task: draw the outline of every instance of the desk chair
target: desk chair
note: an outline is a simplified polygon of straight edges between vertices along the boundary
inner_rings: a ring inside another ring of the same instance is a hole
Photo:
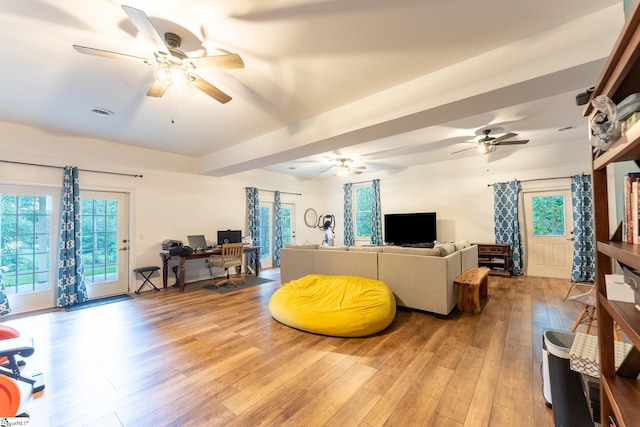
[[[226,277],[214,284],[217,288],[224,284],[229,283],[235,287],[237,287],[236,282],[240,281],[240,282],[245,283],[244,279],[241,272],[239,279],[230,279],[229,268],[242,267],[243,251],[243,243],[222,244],[222,251],[220,256],[213,256],[208,259],[208,264],[210,272],[213,278],[213,273],[210,268],[223,268],[226,272]]]

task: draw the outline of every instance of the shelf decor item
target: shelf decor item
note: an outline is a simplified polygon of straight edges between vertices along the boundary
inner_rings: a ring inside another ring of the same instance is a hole
[[[598,112],[590,119],[590,127],[592,132],[591,145],[602,150],[608,149],[610,145],[620,137],[621,130],[621,126],[617,119],[617,108],[615,103],[607,96],[600,95],[594,98],[591,104]]]

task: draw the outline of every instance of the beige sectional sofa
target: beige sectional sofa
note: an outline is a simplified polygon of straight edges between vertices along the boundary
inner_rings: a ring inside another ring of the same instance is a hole
[[[309,274],[352,275],[381,280],[393,291],[398,305],[443,315],[448,315],[457,303],[458,294],[453,282],[460,274],[470,268],[478,266],[478,254],[476,245],[472,245],[466,242],[444,243],[432,249],[389,246],[357,247],[332,247],[313,245],[289,245],[281,250],[281,279],[283,284]]]

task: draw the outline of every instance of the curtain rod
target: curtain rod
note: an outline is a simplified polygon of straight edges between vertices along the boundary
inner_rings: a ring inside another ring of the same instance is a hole
[[[519,181],[521,182],[527,182],[545,180],[564,179],[569,179],[576,175],[572,175],[574,176],[555,177],[545,178],[532,179],[524,180]],[[493,184],[487,184],[488,188],[496,184],[495,183]],[[588,174],[582,173],[582,175],[590,175]]]
[[[81,171],[115,175],[128,176],[136,178],[138,177],[142,179],[143,175],[131,174],[97,170],[83,169],[79,168],[78,170]],[[0,162],[16,164],[43,167],[53,168],[60,169],[64,169],[64,167],[51,165],[31,163],[13,161],[5,160],[0,159]]]
[[[302,196],[302,194],[300,193],[287,192],[283,191],[278,191],[282,194],[286,194],[293,195]],[[257,188],[260,191],[270,192],[274,193],[278,190],[269,190]],[[245,190],[250,187],[244,187]]]
[[[375,181],[373,180],[369,180],[365,181],[356,182],[350,183],[353,185],[367,183]]]

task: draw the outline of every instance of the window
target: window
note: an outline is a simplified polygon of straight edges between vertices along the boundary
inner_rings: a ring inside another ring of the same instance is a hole
[[[270,207],[264,206],[261,205],[259,209],[260,221],[259,237],[260,239],[260,259],[271,258],[271,211]]]
[[[537,236],[565,236],[565,204],[564,197],[560,195],[553,196],[536,196],[532,197],[532,205],[533,233]]]
[[[116,200],[112,200],[81,198],[82,256],[86,284],[117,280],[118,256],[118,204]]]
[[[353,195],[354,199],[354,221],[355,239],[363,239],[371,237],[372,225],[372,201],[373,191],[371,186],[365,185],[354,186],[354,191]]]
[[[286,245],[291,243],[292,238],[291,215],[291,208],[282,206],[280,210],[281,221],[282,227],[282,244],[284,248]]]
[[[50,251],[51,215],[51,198],[45,195],[1,194],[0,199],[0,264],[8,270],[3,273],[3,280],[7,295],[17,295],[50,290],[50,265],[51,255]]]

